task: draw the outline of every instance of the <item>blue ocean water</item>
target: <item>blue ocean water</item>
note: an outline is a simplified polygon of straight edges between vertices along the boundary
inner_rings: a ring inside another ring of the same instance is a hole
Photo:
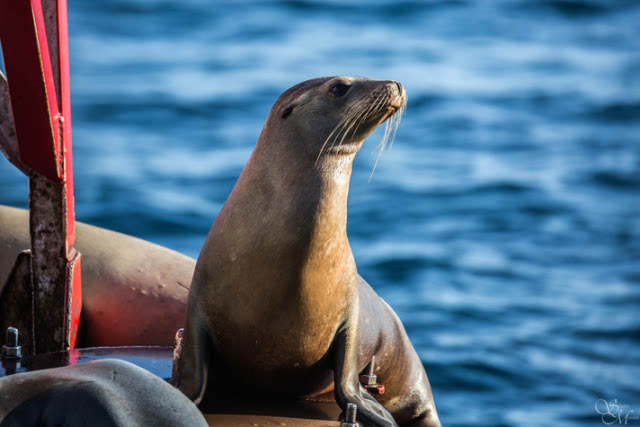
[[[79,220],[138,236],[196,257],[209,228],[248,159],[270,107],[280,93],[296,83],[316,76],[347,74],[402,81],[409,96],[408,110],[393,144],[368,182],[376,157],[370,155],[382,133],[376,130],[356,158],[349,202],[348,233],[360,272],[397,311],[426,367],[444,426],[561,426],[604,425],[595,403],[617,399],[630,426],[640,422],[640,375],[640,2],[631,0],[358,1],[214,2],[199,0],[106,0],[98,2],[69,1],[76,210]],[[5,160],[0,160],[0,203],[27,207],[27,180]]]

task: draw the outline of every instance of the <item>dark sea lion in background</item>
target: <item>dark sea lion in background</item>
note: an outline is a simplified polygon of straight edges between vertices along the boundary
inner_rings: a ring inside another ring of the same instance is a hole
[[[137,426],[195,427],[208,425],[198,408],[180,392],[160,378],[143,369],[125,361],[110,359],[105,359],[64,367],[11,375],[0,379],[0,426],[5,427],[37,426],[41,427],[68,426],[94,426],[98,427]]]
[[[96,346],[160,345],[173,346],[176,329],[183,327],[188,289],[195,265],[195,260],[163,247],[126,235],[77,222],[76,227],[77,240],[75,245],[82,255],[82,314],[77,347]],[[20,251],[30,248],[28,211],[0,205],[0,295]],[[0,73],[0,149],[9,161],[26,174],[31,170],[20,159],[6,78]]]
[[[404,89],[396,81],[379,81],[350,77],[330,77],[310,80],[293,87],[281,95],[272,108],[253,152],[227,201],[213,224],[197,262],[191,287],[183,350],[172,382],[194,401],[200,402],[209,383],[221,388],[298,397],[316,396],[334,387],[336,401],[344,411],[348,402],[358,404],[358,420],[372,426],[407,425],[440,426],[427,375],[396,314],[358,274],[346,233],[348,192],[353,159],[365,139],[376,127],[389,118],[392,125],[385,134],[392,132],[406,100]],[[376,360],[375,374],[387,390],[375,399],[359,384],[359,376],[375,354]]]
[[[82,254],[82,298],[83,304],[78,341],[76,347],[150,345],[173,346],[176,329],[183,327],[189,286],[195,265],[195,260],[179,253],[140,239],[82,223],[76,222],[76,246]],[[19,252],[30,247],[28,211],[0,205],[0,295]]]

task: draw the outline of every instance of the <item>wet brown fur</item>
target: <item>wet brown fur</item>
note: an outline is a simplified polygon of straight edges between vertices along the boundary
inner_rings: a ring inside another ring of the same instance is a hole
[[[254,150],[230,196],[212,226],[197,263],[190,293],[183,356],[178,365],[178,373],[172,382],[191,398],[199,402],[207,387],[207,381],[234,386],[238,390],[252,390],[299,397],[317,396],[334,385],[336,401],[344,409],[347,403],[357,403],[359,419],[367,425],[382,426],[400,424],[440,426],[426,373],[399,320],[393,311],[358,274],[346,233],[348,189],[353,159],[367,135],[406,104],[406,94],[396,82],[349,77],[327,77],[307,81],[293,87],[282,94],[273,106]],[[377,397],[382,406],[360,386],[358,378],[374,354],[377,361],[376,373],[388,392]],[[349,84],[350,88],[344,96],[334,96],[329,90],[338,83]],[[348,123],[343,120],[349,113],[355,118]],[[283,113],[290,106],[292,112],[283,119]]]

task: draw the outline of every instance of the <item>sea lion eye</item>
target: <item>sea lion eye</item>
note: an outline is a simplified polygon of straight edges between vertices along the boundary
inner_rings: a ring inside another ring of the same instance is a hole
[[[339,83],[330,88],[330,92],[334,95],[339,97],[342,96],[349,90],[350,86],[342,83]]]

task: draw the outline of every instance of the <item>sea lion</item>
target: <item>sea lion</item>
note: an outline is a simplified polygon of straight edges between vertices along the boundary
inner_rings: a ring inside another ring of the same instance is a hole
[[[187,398],[160,378],[147,371],[128,362],[112,359],[103,359],[59,368],[16,374],[0,378],[0,427],[42,426],[98,426],[105,427],[130,426],[207,427],[207,423],[197,407]]]
[[[324,77],[303,82],[285,91],[272,107],[253,152],[229,197],[213,224],[197,261],[188,301],[188,312],[182,352],[172,383],[197,403],[201,401],[209,383],[215,382],[216,388],[304,397],[316,396],[334,387],[336,401],[344,411],[348,402],[357,404],[359,420],[371,426],[407,425],[440,426],[427,375],[397,315],[358,274],[346,233],[348,192],[353,159],[366,137],[380,124],[392,116],[386,135],[391,134],[400,115],[394,115],[406,105],[406,95],[401,83],[352,77]],[[363,389],[358,378],[375,354],[377,360],[375,373],[387,392],[375,398]]]
[[[196,260],[176,252],[131,236],[76,222],[76,247],[82,255],[82,312],[77,346],[173,345],[175,331],[183,326],[188,290]],[[0,299],[5,284],[20,252],[30,248],[29,223],[29,211],[0,205]],[[11,107],[8,84],[4,76],[0,71],[0,149],[9,161],[28,176],[32,170],[21,161]]]
[[[184,326],[188,292],[195,264],[194,259],[158,245],[127,235],[82,223],[76,222],[76,246],[82,255],[82,310],[77,347],[146,345],[151,346],[171,346],[174,342],[175,331]],[[3,289],[20,251],[30,248],[29,225],[29,214],[27,210],[0,205],[0,298],[2,298]]]

